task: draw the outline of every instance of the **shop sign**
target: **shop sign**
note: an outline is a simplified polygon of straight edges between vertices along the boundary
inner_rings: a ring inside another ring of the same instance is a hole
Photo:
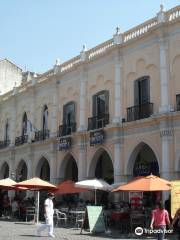
[[[97,130],[97,131],[90,132],[90,146],[93,146],[98,144],[102,144],[104,141],[104,132],[101,128],[101,130]]]
[[[70,148],[71,146],[71,137],[62,137],[64,138],[60,138],[58,147],[59,149],[59,151],[65,150]]]

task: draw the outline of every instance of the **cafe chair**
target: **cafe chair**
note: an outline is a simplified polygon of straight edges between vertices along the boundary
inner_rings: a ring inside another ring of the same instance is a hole
[[[54,218],[56,221],[56,226],[57,226],[62,222],[64,222],[65,226],[67,223],[67,217],[66,213],[64,213],[57,209],[55,209],[54,212]]]
[[[144,228],[144,222],[145,220],[143,215],[141,214],[130,214],[130,224],[131,232],[133,232],[136,227],[140,227]]]
[[[76,218],[76,222],[75,225],[77,228],[81,228],[84,220],[85,212],[83,213],[77,214]]]
[[[26,223],[28,220],[28,218],[33,219],[34,223],[35,222],[35,218],[36,214],[35,211],[35,207],[27,207],[26,210]]]

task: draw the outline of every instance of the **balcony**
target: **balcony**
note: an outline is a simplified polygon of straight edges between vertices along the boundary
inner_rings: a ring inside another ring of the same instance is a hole
[[[16,137],[15,140],[15,146],[18,146],[28,142],[28,135],[24,135],[22,136]]]
[[[3,149],[9,146],[10,144],[10,140],[3,140],[5,141],[0,141],[0,149]]]
[[[64,136],[71,135],[71,133],[76,131],[76,123],[74,123],[76,122],[72,123],[69,125],[64,124],[59,126],[58,135],[58,137],[63,137]]]
[[[94,117],[88,118],[88,130],[93,130],[105,127],[108,123],[109,125],[109,114],[104,114],[100,116],[96,116]]]
[[[128,122],[137,120],[146,118],[150,117],[153,113],[153,103],[146,103],[144,104],[135,106],[127,108],[127,120]]]
[[[49,138],[50,132],[48,129],[44,131],[43,130],[37,131],[35,133],[35,141],[41,141]]]

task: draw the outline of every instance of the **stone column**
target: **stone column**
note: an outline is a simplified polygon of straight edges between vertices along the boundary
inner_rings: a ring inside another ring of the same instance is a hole
[[[121,177],[121,171],[122,173],[121,164],[121,144],[120,139],[116,139],[115,141],[114,139],[114,183],[118,183],[122,180]],[[115,193],[114,198],[115,201],[119,201],[120,197],[119,193]]]
[[[11,128],[10,134],[11,132],[10,137],[10,146],[14,146],[15,145],[16,129],[16,101],[15,96],[13,96],[12,105],[12,119],[10,125],[10,130]]]
[[[83,65],[80,69],[80,118],[79,127],[78,131],[85,131],[87,129],[86,124],[86,92],[87,73],[86,69],[85,68],[84,63]],[[86,48],[84,44],[82,52],[80,54],[82,63],[86,61]]]
[[[57,135],[57,114],[58,108],[57,110],[58,103],[58,99],[57,88],[55,88],[52,95],[53,95],[52,109],[52,113],[51,117],[52,116],[50,120],[51,120],[51,127],[50,131],[51,131],[50,133],[51,137],[56,137]]]
[[[121,178],[121,170],[122,172],[121,165],[121,144],[119,139],[115,140],[114,141],[114,183],[120,182]]]
[[[117,47],[114,58],[114,78],[114,114],[113,123],[117,124],[121,123],[122,119],[122,103],[121,98],[122,80],[122,61],[119,50]],[[119,28],[118,27],[116,33],[113,37],[115,46],[116,45],[120,45],[122,42],[122,33],[121,33]]]
[[[87,178],[87,157],[86,140],[86,135],[82,133],[81,133],[79,145],[79,150],[78,167],[78,181],[79,181],[83,180]]]
[[[161,137],[162,153],[161,166],[160,173],[161,177],[168,180],[171,180],[170,172],[170,146],[172,139],[173,133],[173,129],[168,126],[167,125],[165,121],[163,122],[161,122],[160,137]],[[169,198],[168,197],[169,193],[167,192],[163,192],[163,201],[164,201]]]
[[[158,112],[163,113],[169,112],[171,108],[169,102],[169,90],[168,86],[169,78],[168,70],[167,53],[168,48],[167,44],[163,38],[160,38],[159,42],[160,48],[160,74],[161,92],[161,105]]]
[[[51,156],[50,161],[50,182],[53,184],[57,184],[57,180],[56,182],[57,178],[57,157],[56,144],[53,144],[53,142],[50,146],[50,152]]]
[[[167,41],[164,36],[163,28],[164,24],[166,21],[166,16],[165,14],[163,5],[160,5],[160,10],[157,14],[157,18],[158,24],[161,24],[162,28],[161,32],[160,33],[159,40],[160,58],[160,74],[161,92],[161,105],[159,109],[160,114],[161,113],[165,113],[170,111],[171,110],[168,87],[169,78],[168,67],[168,45]]]
[[[86,170],[87,163],[86,165],[87,160],[86,158],[87,158],[85,146],[81,145],[79,149],[79,153],[78,166],[78,181],[85,180],[87,177],[87,168]]]

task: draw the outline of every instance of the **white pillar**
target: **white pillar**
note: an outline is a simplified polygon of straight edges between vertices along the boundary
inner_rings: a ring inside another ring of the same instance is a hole
[[[165,42],[163,38],[162,37],[159,41],[160,47],[160,74],[161,92],[161,105],[159,109],[159,112],[162,113],[169,112],[171,108],[169,102],[168,83],[169,79],[168,70],[167,53],[168,48],[166,43]]]
[[[51,123],[50,136],[53,137],[57,136],[57,103],[58,101],[57,92],[56,89],[53,95],[52,109],[52,113],[51,117],[52,116],[50,120],[51,120]]]
[[[122,119],[122,110],[121,93],[121,72],[122,66],[119,60],[116,59],[115,62],[115,74],[114,91],[114,114],[113,123],[117,123],[115,124],[121,123]]]
[[[169,128],[163,128],[160,133],[161,139],[162,152],[161,169],[160,173],[161,177],[167,180],[171,180],[170,172],[170,146],[172,138],[173,132],[173,130]],[[169,193],[170,192],[163,192],[163,200],[164,202],[167,198],[168,200]],[[166,123],[162,123],[160,124],[164,124]]]
[[[86,153],[86,149],[83,143],[81,143],[79,147],[79,152],[78,167],[78,181],[85,180],[87,177],[86,160],[87,158]]]
[[[120,182],[121,178],[121,143],[119,141],[115,141],[114,146],[114,181],[115,183]]]
[[[86,129],[86,117],[85,112],[86,114],[85,110],[86,106],[86,81],[85,79],[81,79],[80,86],[80,120],[79,127],[78,131],[85,131]]]
[[[56,144],[53,144],[53,142],[50,146],[50,151],[51,155],[50,162],[50,182],[53,184],[58,184],[57,179],[57,157]]]
[[[10,133],[11,131],[10,138],[10,146],[14,146],[15,145],[16,129],[16,101],[15,96],[13,96],[14,100],[13,98],[12,107],[12,120],[10,124],[10,129],[11,129]]]

